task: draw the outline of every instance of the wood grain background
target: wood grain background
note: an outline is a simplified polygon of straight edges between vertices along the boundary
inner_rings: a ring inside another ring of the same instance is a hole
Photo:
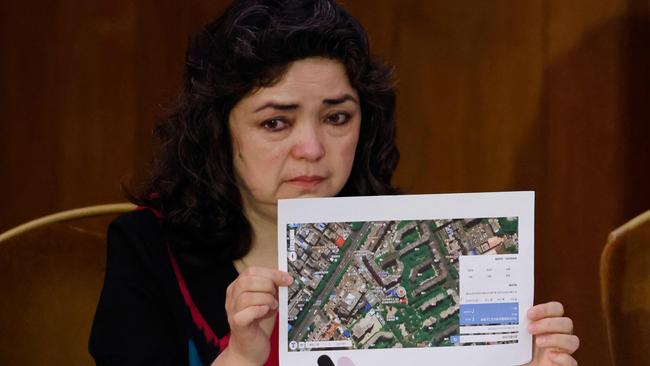
[[[637,0],[549,0],[507,1],[347,0],[343,4],[366,25],[375,52],[395,65],[398,88],[398,143],[403,154],[395,181],[412,193],[453,192],[533,189],[537,192],[536,302],[560,299],[573,317],[583,345],[577,356],[582,365],[606,364],[608,353],[599,300],[598,260],[608,232],[635,215],[650,208],[650,2]],[[121,200],[120,182],[142,175],[150,156],[152,124],[178,92],[187,37],[224,7],[225,1],[152,1],[104,0],[82,1],[62,0],[55,2],[4,0],[0,5],[0,191],[4,194],[0,212],[0,231],[52,211]]]

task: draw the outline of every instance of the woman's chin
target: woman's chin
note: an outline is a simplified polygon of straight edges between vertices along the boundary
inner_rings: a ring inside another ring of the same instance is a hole
[[[336,194],[328,194],[328,192],[324,192],[317,190],[303,190],[301,191],[289,192],[289,193],[278,198],[281,199],[289,199],[312,198],[316,198],[331,197]]]
[[[324,182],[317,184],[287,184],[283,192],[278,199],[306,198],[312,198],[331,197],[335,196],[339,192]]]

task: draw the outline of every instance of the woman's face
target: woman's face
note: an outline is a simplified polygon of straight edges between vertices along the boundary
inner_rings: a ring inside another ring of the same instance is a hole
[[[350,84],[344,67],[339,61],[323,58],[307,58],[292,63],[281,80],[273,86],[262,88],[240,100],[230,112],[229,124],[233,145],[233,156],[235,173],[246,211],[250,214],[252,209],[259,214],[275,215],[277,200],[282,198],[334,196],[343,188],[351,172],[360,129],[361,111],[358,94]]]

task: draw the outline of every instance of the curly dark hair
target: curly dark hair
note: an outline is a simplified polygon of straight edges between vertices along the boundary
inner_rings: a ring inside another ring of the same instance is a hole
[[[362,114],[359,141],[350,177],[339,195],[346,196],[394,194],[399,192],[389,183],[400,156],[395,145],[395,125],[394,121],[395,95],[391,68],[370,55],[367,36],[359,22],[333,1],[329,0],[235,0],[224,14],[206,26],[195,36],[187,50],[183,90],[172,113],[157,126],[155,133],[162,143],[153,161],[151,175],[137,196],[131,195],[130,200],[137,204],[154,208],[162,213],[163,227],[179,257],[191,265],[206,265],[212,260],[232,260],[243,257],[250,248],[252,237],[251,227],[243,211],[241,195],[234,177],[232,149],[228,121],[230,111],[239,100],[257,88],[269,86],[281,79],[292,62],[309,57],[324,57],[337,60],[344,65],[351,84],[359,94]]]

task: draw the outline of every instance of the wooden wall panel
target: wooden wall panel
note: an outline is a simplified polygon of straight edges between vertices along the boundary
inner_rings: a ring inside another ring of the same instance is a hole
[[[606,1],[595,7],[588,1],[550,1],[544,83],[544,147],[545,179],[540,182],[539,201],[538,241],[547,247],[538,249],[538,294],[545,299],[556,297],[565,301],[575,320],[577,331],[581,336],[585,348],[579,353],[585,364],[600,363],[607,357],[607,346],[599,299],[598,277],[600,252],[610,231],[643,210],[650,209],[650,198],[648,190],[650,155],[648,150],[650,125],[647,103],[650,98],[648,79],[648,25],[633,19],[645,18],[643,13],[637,13],[624,1]],[[543,281],[544,274],[553,274],[556,280]]]
[[[50,56],[58,52],[60,45],[55,41],[58,37],[58,27],[60,22],[55,7],[48,4],[20,4],[14,1],[0,2],[0,38],[2,51],[0,60],[2,68],[0,74],[0,190],[3,194],[3,203],[0,212],[0,230],[6,229],[38,212],[46,212],[54,209],[56,187],[52,178],[56,174],[51,158],[56,155],[58,134],[57,119],[59,109],[58,94],[45,86],[59,85],[61,81],[56,73],[57,61]],[[41,29],[30,25],[38,24]],[[47,33],[40,30],[47,29]]]
[[[133,57],[136,47],[132,36],[135,32],[137,23],[132,2],[125,0],[110,2],[87,2],[65,1],[59,3],[60,14],[59,39],[61,47],[52,57],[59,61],[57,72],[60,84],[51,86],[59,99],[59,114],[55,117],[60,135],[54,162],[57,181],[56,194],[58,207],[73,207],[83,202],[88,202],[119,199],[119,190],[107,181],[119,182],[120,176],[134,168],[133,156],[137,156],[137,145],[134,137],[138,127],[135,113],[138,109],[134,77],[137,71],[130,62],[118,62]]]
[[[530,187],[513,181],[529,174],[536,175],[536,166],[523,163],[538,155],[537,146],[524,146],[527,136],[539,129],[538,117],[542,78],[542,38],[543,22],[541,1],[514,2],[476,2],[470,6],[463,2],[430,2],[412,1],[398,22],[397,39],[387,54],[396,65],[399,91],[398,118],[399,133],[398,144],[403,147],[403,159],[397,174],[397,182],[416,192],[488,191]]]
[[[0,212],[0,230],[4,230],[30,219],[60,210],[101,203],[123,200],[120,184],[133,176],[142,176],[150,156],[151,132],[156,118],[164,114],[162,106],[173,100],[180,84],[186,46],[190,35],[228,2],[224,1],[197,1],[190,7],[178,2],[93,1],[80,3],[68,0],[57,2],[1,2],[0,10],[2,61],[0,98],[2,105],[0,131],[0,191],[9,193]]]
[[[616,21],[624,24],[625,29],[622,39],[623,46],[622,51],[624,80],[622,90],[623,97],[620,117],[621,127],[625,133],[623,141],[625,154],[623,162],[625,166],[624,216],[645,211],[650,207],[650,163],[650,31],[650,1],[644,0],[627,0],[628,13]]]
[[[598,258],[608,232],[642,210],[650,209],[650,191],[647,187],[650,158],[650,4],[644,0],[558,0],[507,1],[343,0],[343,4],[366,25],[374,51],[395,65],[398,90],[398,143],[403,154],[395,181],[410,192],[453,192],[534,189],[537,193],[536,301],[563,300],[574,319],[584,345],[577,355],[581,364],[606,364],[607,350],[598,297]],[[120,183],[132,175],[142,176],[150,155],[151,131],[156,118],[164,114],[164,106],[175,98],[180,84],[184,52],[189,36],[227,4],[227,0],[191,2],[157,1],[23,2],[12,0],[0,3],[0,187],[5,196],[0,211],[0,230],[53,211],[121,199]]]
[[[548,250],[538,250],[539,261],[543,267],[539,270],[548,273],[555,273],[562,286],[553,281],[539,283],[539,291],[546,299],[554,295],[567,300],[569,309],[574,315],[577,330],[588,350],[606,350],[607,346],[600,308],[598,283],[599,255],[609,231],[622,221],[623,212],[621,202],[624,180],[614,178],[623,176],[624,151],[620,147],[624,137],[619,118],[619,110],[623,96],[620,92],[622,77],[620,27],[610,28],[596,35],[597,29],[611,19],[624,13],[626,7],[620,2],[611,1],[598,7],[589,7],[586,2],[563,3],[559,1],[550,1],[549,7],[548,46],[545,83],[545,153],[546,173],[540,196],[540,209],[544,214],[540,217],[539,226],[552,229],[538,232],[538,238],[548,244]],[[580,354],[587,358],[591,356],[584,349]]]

